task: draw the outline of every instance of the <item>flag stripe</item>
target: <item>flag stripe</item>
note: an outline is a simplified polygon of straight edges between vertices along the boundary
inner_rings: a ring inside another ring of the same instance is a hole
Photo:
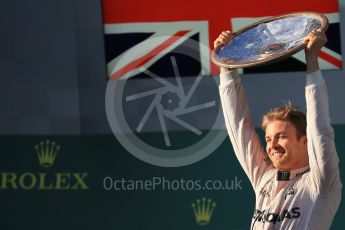
[[[147,63],[159,53],[168,47],[190,31],[191,30],[181,30],[183,31],[179,31],[176,33],[171,37],[145,55],[131,62],[117,71],[111,75],[110,80],[115,80],[134,69],[139,67]]]
[[[338,67],[341,69],[342,68],[342,64],[341,60],[339,60],[332,56],[321,50],[319,53],[319,57],[325,60]]]

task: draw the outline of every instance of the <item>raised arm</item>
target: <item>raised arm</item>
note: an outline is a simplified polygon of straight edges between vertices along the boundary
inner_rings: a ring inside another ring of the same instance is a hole
[[[308,149],[309,163],[311,171],[313,182],[318,193],[325,195],[329,194],[341,188],[338,163],[339,159],[338,158],[334,141],[334,132],[331,124],[329,110],[327,90],[326,85],[318,66],[317,55],[320,50],[327,40],[324,32],[319,31],[311,32],[306,40],[308,44],[305,50],[306,55],[307,67],[306,99],[307,111],[307,127]]]
[[[221,68],[219,91],[227,130],[236,156],[245,172],[249,178],[255,190],[263,174],[269,165],[269,161],[267,161],[265,153],[253,125],[244,91],[238,75],[237,70],[230,70],[225,68]],[[229,44],[231,41],[231,35],[229,30],[221,34],[214,42],[214,47],[224,44]]]

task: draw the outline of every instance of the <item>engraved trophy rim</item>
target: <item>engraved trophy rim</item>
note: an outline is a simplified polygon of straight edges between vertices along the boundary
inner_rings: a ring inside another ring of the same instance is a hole
[[[294,54],[300,51],[306,47],[305,41],[300,44],[285,50],[285,45],[278,41],[275,43],[270,44],[266,47],[263,47],[260,51],[260,57],[254,60],[242,61],[233,57],[221,57],[217,54],[223,49],[233,45],[233,44],[217,46],[211,53],[211,58],[212,62],[218,66],[232,69],[237,68],[244,68],[265,65],[279,61],[289,57]],[[329,23],[327,17],[322,14],[314,12],[293,12],[295,13],[281,14],[283,15],[274,16],[258,21],[242,28],[232,33],[233,39],[246,32],[264,23],[267,23],[287,18],[306,16],[306,17],[311,16],[310,17],[318,20],[321,24],[319,28],[323,31],[327,30]],[[273,53],[275,49],[279,49],[280,52],[273,54],[269,55],[269,51]]]

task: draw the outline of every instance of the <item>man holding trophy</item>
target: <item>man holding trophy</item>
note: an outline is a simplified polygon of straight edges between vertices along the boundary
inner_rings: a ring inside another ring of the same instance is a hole
[[[262,127],[265,132],[266,150],[261,144],[252,122],[243,87],[236,69],[221,67],[219,90],[227,129],[236,156],[249,179],[254,189],[256,197],[256,203],[251,225],[251,229],[329,229],[331,225],[341,200],[341,184],[338,163],[338,158],[335,146],[333,129],[330,122],[327,90],[323,76],[319,68],[317,57],[320,50],[327,41],[326,35],[320,28],[308,34],[304,41],[306,45],[305,49],[307,69],[305,92],[307,113],[305,114],[289,104],[272,110],[266,113],[263,118]],[[231,45],[234,36],[228,31],[223,31],[214,42],[215,49],[221,45]]]

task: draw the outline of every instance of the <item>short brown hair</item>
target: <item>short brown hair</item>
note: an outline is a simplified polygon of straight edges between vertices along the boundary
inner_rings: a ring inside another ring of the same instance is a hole
[[[305,113],[299,110],[289,102],[287,105],[273,109],[270,111],[264,114],[262,122],[262,129],[265,131],[268,124],[273,121],[276,120],[287,121],[294,125],[297,131],[297,138],[299,138],[305,135],[306,135],[306,117]]]

